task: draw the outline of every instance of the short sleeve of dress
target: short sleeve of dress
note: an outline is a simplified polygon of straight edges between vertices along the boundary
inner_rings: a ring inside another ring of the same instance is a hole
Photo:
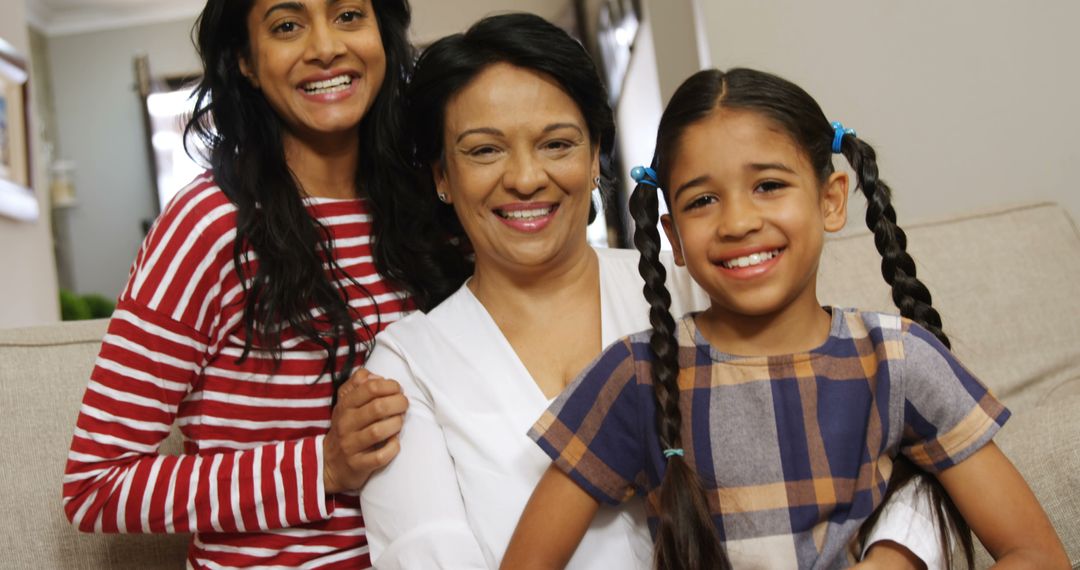
[[[644,423],[640,398],[643,388],[637,380],[631,342],[627,339],[621,339],[606,349],[552,404],[528,433],[556,464],[592,496],[602,503],[617,504],[633,496],[633,483],[644,470]]]
[[[1011,413],[995,398],[983,384],[971,374],[933,334],[918,325],[905,320],[903,337],[904,419],[904,429],[900,451],[920,467],[932,473],[944,470],[962,461],[989,442]]]

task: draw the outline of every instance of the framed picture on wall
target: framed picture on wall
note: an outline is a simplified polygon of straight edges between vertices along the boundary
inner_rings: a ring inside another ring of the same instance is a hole
[[[0,179],[24,187],[29,187],[29,159],[26,117],[26,100],[28,75],[24,63],[13,54],[0,50]]]
[[[28,118],[28,84],[29,76],[25,60],[0,39],[0,213],[17,219],[32,220],[37,218],[37,202],[31,190]]]

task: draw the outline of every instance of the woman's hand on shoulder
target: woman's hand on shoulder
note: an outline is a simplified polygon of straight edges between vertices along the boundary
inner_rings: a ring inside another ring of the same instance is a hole
[[[388,464],[399,452],[398,434],[402,427],[408,403],[398,382],[374,375],[363,369],[358,369],[347,382],[338,388],[338,398],[332,414],[330,428],[323,442],[323,480],[326,493],[333,493],[362,488],[372,473]]]

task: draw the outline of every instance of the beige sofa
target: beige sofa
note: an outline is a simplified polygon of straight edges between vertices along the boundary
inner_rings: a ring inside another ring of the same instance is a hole
[[[1080,567],[1080,297],[1076,293],[1080,277],[1080,232],[1063,209],[1053,204],[1037,204],[908,227],[910,248],[919,266],[919,274],[930,286],[957,354],[1013,409],[1014,415],[996,440],[1023,472],[1050,515],[1076,569]],[[65,520],[60,501],[61,475],[82,392],[104,331],[104,320],[0,332],[0,399],[3,412],[2,479],[7,485],[5,504],[1,511],[3,568],[182,569],[187,536],[106,536],[78,534]],[[891,308],[888,292],[877,271],[879,260],[868,235],[859,232],[829,241],[821,268],[822,301],[826,303],[882,309]],[[990,561],[983,552],[977,563],[985,568]]]

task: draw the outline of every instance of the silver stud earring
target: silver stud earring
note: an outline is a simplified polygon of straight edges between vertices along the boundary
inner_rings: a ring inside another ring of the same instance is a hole
[[[601,180],[600,176],[598,176],[593,179],[594,185],[594,187],[599,188],[601,187]]]
[[[437,195],[438,199],[445,204],[449,203],[448,195],[444,192],[438,192]]]

